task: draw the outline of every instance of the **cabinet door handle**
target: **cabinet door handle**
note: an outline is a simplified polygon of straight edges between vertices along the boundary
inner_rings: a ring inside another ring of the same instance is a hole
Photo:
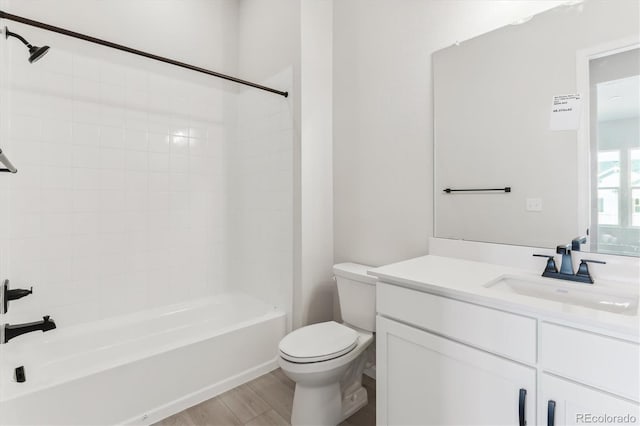
[[[526,395],[527,391],[523,388],[519,390],[519,426],[526,426],[526,418],[525,409]]]
[[[549,400],[548,403],[547,422],[547,426],[554,426],[555,420],[555,408],[556,404],[554,400]]]

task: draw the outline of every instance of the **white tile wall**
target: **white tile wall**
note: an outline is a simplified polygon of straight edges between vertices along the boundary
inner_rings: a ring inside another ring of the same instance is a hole
[[[238,103],[237,138],[229,150],[232,168],[229,172],[229,209],[230,248],[229,279],[233,288],[252,294],[274,305],[291,313],[293,282],[293,220],[294,162],[293,95],[290,90],[293,80],[292,69],[285,69],[261,84],[289,90],[290,96],[286,99],[263,92],[251,90],[243,91],[239,96]]]
[[[194,82],[188,71],[181,73],[161,65],[154,67],[104,51],[101,57],[89,57],[56,45],[38,64],[28,64],[24,47],[20,43],[3,44],[1,70],[5,85],[1,92],[0,146],[20,171],[16,175],[0,174],[0,279],[10,278],[12,287],[34,286],[34,295],[13,303],[3,322],[33,321],[48,313],[62,326],[232,290],[227,279],[229,201],[236,198],[228,196],[229,147],[233,145],[236,93]],[[253,163],[265,160],[265,156],[243,162],[241,180]],[[279,184],[290,178],[273,171],[267,177],[280,180]],[[261,214],[261,209],[238,208],[251,214]],[[244,231],[235,236],[252,237]],[[260,203],[259,192],[255,198],[244,195]],[[266,170],[267,164],[254,164]]]

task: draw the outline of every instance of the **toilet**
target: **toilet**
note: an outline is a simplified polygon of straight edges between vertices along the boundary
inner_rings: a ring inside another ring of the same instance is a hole
[[[333,271],[336,279],[343,323],[339,323],[332,321],[305,326],[290,333],[282,339],[279,345],[279,364],[284,373],[296,383],[292,410],[291,425],[296,426],[318,425],[327,426],[335,426],[367,404],[367,391],[362,385],[362,376],[367,360],[367,349],[372,344],[375,327],[375,278],[367,275],[366,271],[372,267],[351,263],[344,263],[333,266]]]

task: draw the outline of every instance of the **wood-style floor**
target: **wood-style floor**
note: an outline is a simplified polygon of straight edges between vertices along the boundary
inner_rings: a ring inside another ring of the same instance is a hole
[[[283,374],[282,370],[278,369],[218,396],[163,420],[153,426],[285,426],[289,424],[295,384]],[[363,384],[368,393],[368,404],[341,424],[341,426],[375,426],[375,414],[376,396],[375,381],[364,375]]]

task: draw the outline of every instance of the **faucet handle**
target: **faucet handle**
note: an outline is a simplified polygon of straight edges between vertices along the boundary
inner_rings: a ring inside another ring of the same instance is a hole
[[[9,289],[9,280],[5,280],[2,286],[2,298],[3,302],[0,308],[0,313],[4,314],[7,312],[9,303],[11,301],[20,299],[33,293],[33,286],[29,289]]]
[[[590,272],[588,268],[588,263],[591,263],[606,264],[606,262],[602,261],[587,259],[581,259],[581,262],[576,273],[576,276],[583,277],[587,282],[592,283],[593,283],[593,279],[590,274]]]
[[[581,260],[581,264],[584,263],[584,264],[589,263],[606,264],[606,263],[607,262],[603,261],[588,259],[579,259]]]
[[[538,257],[543,257],[547,258],[547,263],[545,268],[544,273],[552,272],[554,273],[558,273],[558,270],[556,265],[554,256],[552,255],[537,254],[533,254],[533,256]]]

